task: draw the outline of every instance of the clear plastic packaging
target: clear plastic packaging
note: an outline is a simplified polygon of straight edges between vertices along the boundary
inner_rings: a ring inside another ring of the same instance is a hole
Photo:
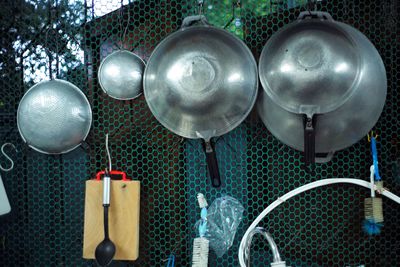
[[[214,250],[217,256],[221,258],[232,245],[234,240],[237,229],[242,219],[244,209],[240,202],[234,198],[229,196],[224,196],[214,200],[214,202],[208,207],[207,224],[207,232],[206,236],[209,241],[210,248]]]

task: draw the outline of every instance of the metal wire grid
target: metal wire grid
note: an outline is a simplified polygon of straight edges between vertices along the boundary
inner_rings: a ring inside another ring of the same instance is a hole
[[[197,140],[184,140],[165,129],[155,120],[148,109],[143,96],[133,101],[122,102],[106,97],[99,87],[96,72],[102,59],[123,44],[125,48],[133,51],[146,60],[159,41],[178,28],[183,17],[197,12],[195,1],[125,1],[121,11],[121,1],[104,1],[87,1],[72,11],[80,26],[72,24],[56,25],[74,38],[72,51],[83,51],[82,65],[73,55],[65,55],[50,67],[47,58],[32,58],[25,54],[27,59],[18,61],[18,53],[13,57],[16,63],[2,66],[0,114],[0,132],[2,142],[10,141],[17,145],[18,151],[11,155],[17,160],[15,169],[3,177],[13,210],[12,214],[0,220],[0,264],[5,266],[89,266],[95,263],[81,259],[83,228],[84,182],[105,166],[104,135],[110,132],[110,146],[114,165],[127,172],[129,177],[141,180],[140,258],[135,262],[114,262],[112,266],[163,266],[169,253],[175,253],[177,266],[190,266],[192,240],[196,233],[193,225],[199,216],[195,196],[197,192],[204,192],[209,202],[226,193],[236,198],[245,206],[245,216],[232,247],[221,259],[211,253],[209,266],[237,266],[237,251],[241,237],[249,224],[268,204],[289,190],[323,177],[367,177],[370,163],[369,146],[365,139],[343,151],[337,152],[332,162],[309,169],[305,168],[301,162],[301,154],[280,143],[268,132],[254,113],[238,128],[217,140],[216,148],[223,180],[222,189],[212,188],[206,175],[205,159]],[[332,186],[307,193],[286,203],[262,222],[272,234],[285,260],[293,266],[397,266],[400,261],[398,224],[399,207],[388,201],[384,201],[385,227],[381,236],[371,238],[362,233],[363,200],[369,192],[349,186]],[[29,63],[35,61],[43,64],[47,73],[51,68],[59,76],[74,83],[87,94],[93,109],[94,120],[90,136],[82,147],[64,156],[46,156],[28,149],[22,142],[16,129],[16,109],[24,91],[32,85],[37,74]],[[399,157],[398,118],[399,48],[397,15],[398,4],[395,0],[379,1],[341,1],[319,1],[317,9],[331,13],[334,19],[350,24],[365,34],[376,46],[384,61],[388,77],[388,95],[385,109],[376,127],[380,135],[380,162],[386,186],[396,193],[400,193],[400,181],[397,176]],[[260,1],[242,0],[240,6],[232,7],[232,1],[207,1],[204,11],[209,21],[217,26],[226,28],[244,40],[257,58],[269,37],[281,27],[295,19],[299,12],[308,8],[302,2],[297,6],[291,1]],[[5,1],[5,11],[19,10],[19,20],[1,13],[3,43],[14,43],[16,35],[11,31],[5,32],[5,26],[15,27],[22,35],[33,22],[32,10],[21,2]],[[254,266],[266,266],[270,257],[267,248],[261,240],[256,239],[252,256]],[[44,43],[56,45],[58,37],[49,33]],[[10,59],[9,51],[0,53],[0,61],[5,62]],[[68,9],[52,13],[56,18],[67,14]],[[63,1],[42,2],[45,4],[62,6]],[[54,62],[61,51],[52,54]],[[237,14],[233,21],[232,10]],[[115,11],[100,16],[111,9]]]

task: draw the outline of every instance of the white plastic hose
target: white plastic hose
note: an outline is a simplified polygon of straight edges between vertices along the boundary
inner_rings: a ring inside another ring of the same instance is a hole
[[[280,197],[267,207],[253,222],[247,230],[244,235],[241,241],[238,253],[239,262],[241,267],[246,267],[244,257],[245,242],[249,234],[267,214],[268,214],[281,204],[293,197],[299,194],[315,188],[324,186],[332,184],[345,183],[358,185],[376,191],[376,186],[371,184],[372,183],[360,179],[348,178],[330,178],[328,179],[324,179],[307,184],[293,190]],[[400,204],[400,197],[392,193],[385,189],[383,189],[380,193],[385,196],[394,201]]]

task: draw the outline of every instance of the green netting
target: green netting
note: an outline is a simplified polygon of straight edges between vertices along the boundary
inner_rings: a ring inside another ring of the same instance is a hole
[[[13,209],[12,214],[0,220],[0,266],[80,266],[95,265],[94,261],[82,260],[84,196],[84,182],[105,166],[104,135],[110,132],[110,147],[115,166],[141,182],[140,256],[137,262],[113,262],[114,266],[124,265],[139,266],[165,266],[165,260],[171,252],[175,253],[177,266],[189,266],[191,261],[191,244],[196,233],[194,225],[199,216],[195,195],[199,192],[204,192],[210,204],[216,197],[227,194],[237,198],[245,207],[245,216],[232,247],[221,259],[211,252],[208,266],[238,266],[237,253],[240,240],[245,230],[260,212],[277,197],[303,184],[325,177],[348,177],[365,178],[369,177],[370,153],[366,139],[345,150],[337,152],[331,162],[311,168],[303,168],[301,153],[287,147],[270,134],[254,112],[235,130],[217,139],[216,146],[223,183],[220,189],[212,188],[207,177],[205,161],[200,142],[195,140],[184,140],[161,126],[151,114],[143,96],[131,101],[120,101],[109,98],[100,89],[96,73],[102,58],[121,47],[121,40],[125,47],[147,60],[155,46],[168,34],[178,29],[184,17],[197,12],[196,1],[124,1],[121,11],[121,1],[93,0],[12,1],[5,0],[0,11],[0,129],[1,143],[8,141],[15,143],[19,151],[10,153],[16,161],[15,170],[2,175]],[[349,186],[337,185],[308,192],[285,203],[266,218],[261,225],[269,230],[277,243],[283,258],[292,266],[398,266],[400,261],[399,206],[384,199],[385,226],[381,235],[372,238],[362,233],[363,199],[369,194],[366,190]],[[49,156],[35,152],[22,143],[16,124],[16,110],[23,94],[31,85],[50,76],[65,79],[80,87],[88,97],[93,110],[93,125],[86,144],[67,155]],[[384,61],[388,78],[388,95],[383,113],[375,128],[379,132],[381,170],[387,187],[395,193],[400,194],[399,115],[399,73],[398,4],[396,0],[372,1],[318,1],[317,9],[330,12],[334,19],[350,24],[365,34],[377,48]],[[243,39],[258,60],[264,44],[273,33],[296,18],[299,12],[309,9],[303,1],[275,1],[263,0],[221,1],[205,1],[204,12],[210,23],[227,29]],[[256,237],[252,249],[253,266],[267,266],[271,258],[264,240]]]

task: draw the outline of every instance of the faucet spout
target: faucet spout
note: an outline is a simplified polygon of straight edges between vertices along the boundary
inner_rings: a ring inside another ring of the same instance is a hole
[[[246,245],[244,253],[245,253],[244,257],[247,264],[247,267],[250,267],[250,249],[253,238],[255,234],[261,234],[267,241],[272,252],[273,256],[273,262],[275,263],[282,262],[278,248],[275,242],[272,237],[264,228],[260,227],[256,227],[250,232],[246,241]]]

